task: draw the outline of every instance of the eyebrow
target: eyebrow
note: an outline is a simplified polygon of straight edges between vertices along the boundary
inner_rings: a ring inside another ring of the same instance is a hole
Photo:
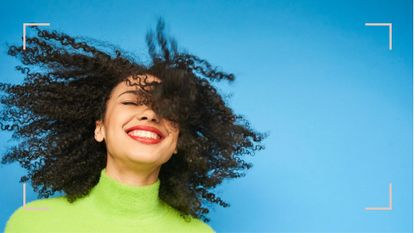
[[[120,94],[117,98],[124,94],[128,93],[137,94],[137,90],[128,90],[130,91],[126,91]]]

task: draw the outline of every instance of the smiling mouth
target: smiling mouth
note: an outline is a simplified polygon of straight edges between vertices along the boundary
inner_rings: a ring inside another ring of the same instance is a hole
[[[164,137],[162,133],[156,128],[150,126],[138,125],[140,126],[135,126],[130,128],[126,130],[127,134],[133,139],[142,143],[149,144],[156,144],[160,142],[161,142]]]
[[[157,134],[156,133],[144,130],[135,130],[128,132],[128,135],[135,140],[136,140],[143,143],[150,144],[154,144],[158,143],[162,140],[160,136]]]

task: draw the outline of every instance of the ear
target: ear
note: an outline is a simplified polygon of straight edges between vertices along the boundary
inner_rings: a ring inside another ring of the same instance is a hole
[[[102,142],[104,139],[105,133],[104,126],[101,120],[97,120],[96,122],[96,126],[94,136],[96,141],[98,142]]]

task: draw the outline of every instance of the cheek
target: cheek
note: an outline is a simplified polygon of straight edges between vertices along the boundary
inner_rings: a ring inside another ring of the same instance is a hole
[[[166,120],[165,119],[163,123],[169,135],[171,135],[177,138],[177,137],[179,133],[179,128],[177,124],[175,124],[172,122]]]
[[[174,147],[176,148],[178,143],[178,133],[173,133],[172,135]]]
[[[176,129],[172,128],[168,128],[167,130],[169,135],[169,137],[171,137],[173,142],[176,143],[177,143],[178,139],[179,131]]]
[[[167,138],[165,138],[165,144],[170,152],[170,150],[174,151],[177,147],[178,141],[178,134],[176,133],[172,133],[170,131]]]
[[[112,111],[111,114],[108,114],[107,124],[107,128],[112,132],[106,132],[112,134],[116,134],[125,133],[123,127],[129,118],[127,113],[122,111]]]

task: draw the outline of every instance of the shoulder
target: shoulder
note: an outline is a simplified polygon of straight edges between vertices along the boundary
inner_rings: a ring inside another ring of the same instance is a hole
[[[199,219],[195,218],[192,217],[191,222],[193,223],[192,226],[193,232],[208,233],[216,233],[212,227],[203,221]]]
[[[185,220],[185,218],[181,216],[180,211],[178,210],[166,203],[164,203],[165,206],[168,211],[168,215],[172,218],[174,222],[178,223],[177,229],[182,229],[182,232],[201,233],[216,233],[214,229],[209,225],[203,221],[199,219],[189,215]],[[175,224],[168,224],[173,228],[174,228]]]
[[[25,205],[20,207],[14,211],[7,221],[5,229],[5,233],[24,232],[38,232],[37,229],[44,229],[45,223],[52,222],[54,218],[58,217],[64,207],[68,205],[66,198],[62,197],[55,197],[53,198],[41,199],[30,202]]]

